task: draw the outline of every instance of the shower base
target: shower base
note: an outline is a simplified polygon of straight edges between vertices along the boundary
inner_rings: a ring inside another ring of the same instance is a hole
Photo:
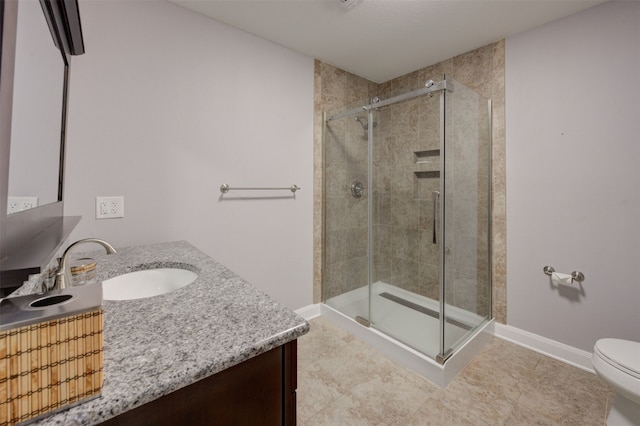
[[[473,358],[494,334],[494,320],[483,322],[481,317],[455,307],[447,306],[447,321],[445,325],[445,332],[447,343],[452,342],[455,350],[443,365],[434,360],[439,351],[439,302],[381,282],[373,283],[371,303],[374,314],[372,318],[373,327],[365,327],[354,320],[358,316],[366,317],[369,293],[366,286],[333,298],[321,305],[321,312],[324,317],[350,332],[402,365],[412,369],[440,387],[445,387]]]

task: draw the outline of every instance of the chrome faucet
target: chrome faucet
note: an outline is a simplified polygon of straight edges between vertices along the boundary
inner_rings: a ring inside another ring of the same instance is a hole
[[[79,240],[69,246],[64,252],[59,262],[58,269],[56,273],[55,282],[53,288],[56,289],[64,289],[70,286],[72,281],[70,270],[68,264],[68,258],[72,249],[81,244],[86,243],[96,243],[102,245],[108,254],[113,254],[117,253],[116,249],[109,243],[103,240],[95,238],[88,238]]]

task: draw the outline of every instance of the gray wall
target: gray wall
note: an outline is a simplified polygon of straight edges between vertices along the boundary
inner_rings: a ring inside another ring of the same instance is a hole
[[[603,337],[616,337],[640,341],[640,222],[640,85],[640,2],[609,2],[578,14],[508,39],[506,43],[507,171],[508,324],[590,352],[596,340]],[[547,264],[562,272],[582,271],[586,277],[582,287],[554,288],[541,270]]]
[[[84,216],[71,238],[102,237],[119,246],[185,239],[292,309],[312,304],[312,211],[313,59],[250,35],[164,1],[88,2],[80,3],[87,54],[74,58],[71,76],[65,214]],[[125,218],[113,220],[95,220],[95,196],[120,196],[125,198]],[[221,198],[219,188],[224,182],[234,186],[302,186],[293,199],[290,192],[230,193]],[[287,198],[245,198],[275,196]]]

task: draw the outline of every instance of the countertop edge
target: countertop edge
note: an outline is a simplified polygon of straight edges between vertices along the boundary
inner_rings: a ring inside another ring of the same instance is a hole
[[[271,339],[266,340],[263,345],[258,345],[245,351],[223,367],[201,372],[202,374],[197,373],[190,377],[178,386],[171,388],[164,388],[161,392],[149,394],[148,398],[142,398],[137,400],[135,404],[119,407],[108,415],[96,419],[95,415],[92,411],[92,418],[88,419],[84,417],[77,417],[78,425],[85,425],[84,421],[93,422],[97,421],[100,422],[106,421],[126,412],[133,410],[186,387],[199,381],[208,378],[251,359],[295,340],[309,331],[310,327],[308,322],[304,319],[304,323],[300,325],[287,330]],[[80,409],[83,405],[77,405],[69,410]]]

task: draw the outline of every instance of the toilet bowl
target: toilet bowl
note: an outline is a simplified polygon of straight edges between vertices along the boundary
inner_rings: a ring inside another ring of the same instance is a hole
[[[640,342],[608,338],[597,340],[592,358],[593,367],[600,378],[611,387],[616,394],[613,405],[607,418],[607,426],[623,425],[628,426],[640,426]]]

